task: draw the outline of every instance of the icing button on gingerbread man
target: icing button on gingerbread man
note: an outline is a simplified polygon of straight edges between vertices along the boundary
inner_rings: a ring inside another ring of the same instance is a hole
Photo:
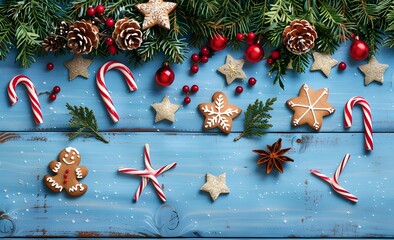
[[[55,192],[60,192],[64,189],[70,196],[74,196],[76,197],[82,195],[86,192],[88,188],[86,184],[81,183],[77,180],[86,177],[88,170],[85,166],[79,166],[81,159],[79,152],[75,148],[69,147],[64,149],[59,153],[58,160],[51,161],[49,165],[49,169],[57,175],[51,176],[46,174],[43,179],[46,186],[51,190]]]

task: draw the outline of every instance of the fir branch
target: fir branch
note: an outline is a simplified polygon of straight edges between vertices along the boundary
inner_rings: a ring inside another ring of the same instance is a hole
[[[73,128],[77,128],[77,131],[70,133],[69,138],[70,141],[75,138],[86,130],[88,130],[92,132],[96,135],[96,139],[97,139],[106,143],[110,142],[102,136],[99,132],[99,130],[96,118],[92,110],[86,107],[82,107],[72,106],[68,103],[66,103],[66,106],[72,116],[72,117],[69,121],[69,126]]]
[[[273,84],[275,84],[278,82],[279,82],[279,86],[283,89],[284,89],[284,79],[283,75],[287,74],[286,73],[289,62],[289,60],[285,58],[280,58],[275,61],[271,68],[268,72],[269,75],[276,73],[274,79]]]
[[[244,123],[245,125],[245,129],[238,137],[234,138],[234,141],[237,141],[243,137],[254,136],[262,136],[266,130],[273,126],[267,121],[272,117],[268,112],[274,109],[271,107],[277,99],[276,97],[274,98],[268,98],[264,104],[261,100],[257,99],[253,104],[249,104],[246,112],[244,113],[245,117]]]

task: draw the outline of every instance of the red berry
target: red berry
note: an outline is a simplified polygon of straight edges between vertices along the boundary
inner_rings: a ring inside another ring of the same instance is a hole
[[[200,57],[202,58],[200,59],[202,63],[207,63],[209,59],[208,56],[204,55]]]
[[[191,87],[191,91],[195,93],[196,91],[197,93],[199,89],[198,85],[194,85]]]
[[[243,87],[241,86],[237,86],[235,90],[238,94],[241,94],[243,91]]]
[[[248,39],[247,37],[246,42],[249,46],[250,45],[254,44],[254,39]]]
[[[254,77],[250,77],[248,81],[248,84],[252,86],[256,84],[257,82],[257,81]]]
[[[184,102],[185,104],[189,104],[191,102],[191,98],[187,96],[187,97],[184,98]]]
[[[102,5],[101,4],[97,5],[95,10],[96,10],[97,13],[101,15],[104,13],[105,9],[106,8]]]
[[[188,93],[190,89],[189,90],[189,86],[185,85],[184,85],[182,89],[182,90],[184,93]]]
[[[253,32],[249,32],[247,35],[246,39],[248,40],[249,39],[254,40],[255,36],[255,33]]]
[[[194,64],[193,64],[190,69],[191,72],[193,73],[197,73],[199,69],[198,65]]]
[[[108,50],[111,55],[115,55],[117,52],[117,47],[114,45],[110,45]]]
[[[200,51],[202,55],[208,55],[210,53],[210,49],[208,47],[204,46],[205,47],[202,47]]]
[[[56,99],[56,94],[52,93],[49,95],[49,100],[51,101],[55,101]]]
[[[345,62],[340,62],[338,66],[338,69],[340,70],[344,70],[348,67],[347,66]]]
[[[196,63],[200,60],[200,56],[197,54],[192,54],[191,59],[192,61]]]
[[[242,33],[238,33],[236,34],[236,38],[238,41],[242,41],[244,39],[244,35]]]
[[[267,58],[266,62],[268,65],[272,65],[273,64],[275,60],[273,58],[269,57],[270,58]]]
[[[112,27],[116,24],[115,23],[114,19],[109,17],[109,18],[106,19],[106,26],[111,27]]]
[[[54,91],[52,92],[56,94],[60,92],[61,90],[62,89],[58,86],[54,86],[53,90],[51,91]]]
[[[89,7],[87,10],[86,14],[89,16],[91,16],[91,17],[95,15],[96,13],[96,11],[94,7]]]
[[[273,60],[277,60],[280,56],[280,52],[278,50],[274,50],[271,52],[271,56],[270,56]]]
[[[54,64],[52,63],[48,63],[46,67],[47,67],[48,70],[53,70],[54,68]]]
[[[110,45],[108,46],[113,45],[114,41],[115,40],[111,37],[107,37],[105,40],[107,45]]]

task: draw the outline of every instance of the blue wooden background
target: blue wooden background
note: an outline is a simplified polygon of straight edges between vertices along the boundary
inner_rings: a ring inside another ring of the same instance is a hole
[[[175,82],[168,88],[159,87],[154,81],[155,71],[161,66],[162,58],[137,67],[130,66],[136,78],[139,89],[134,92],[129,92],[121,74],[115,70],[107,73],[105,79],[121,120],[114,125],[106,111],[96,88],[95,75],[99,67],[107,60],[117,60],[128,63],[121,55],[105,60],[97,58],[89,68],[90,77],[86,79],[79,77],[72,81],[68,81],[68,71],[62,64],[73,56],[40,58],[30,69],[21,69],[14,62],[12,54],[0,64],[0,131],[10,137],[0,144],[0,237],[54,236],[77,237],[142,237],[146,236],[225,237],[393,237],[394,165],[392,154],[394,122],[394,102],[393,89],[394,69],[391,65],[394,49],[382,48],[377,57],[379,61],[390,65],[384,76],[384,84],[373,83],[365,87],[363,75],[358,69],[366,61],[353,61],[347,53],[351,42],[347,42],[332,56],[337,60],[347,62],[348,68],[343,72],[334,67],[328,79],[320,72],[290,73],[286,76],[285,91],[272,84],[272,76],[267,75],[268,68],[263,61],[256,64],[245,63],[244,70],[248,77],[255,77],[258,83],[252,87],[239,80],[228,86],[217,68],[223,64],[228,53],[238,59],[243,58],[243,51],[233,52],[229,49],[219,52],[193,76],[189,74],[190,62],[172,66],[176,76]],[[232,141],[243,129],[243,114],[234,121],[233,132],[227,136],[216,131],[202,132],[203,118],[196,108],[199,103],[211,101],[211,95],[217,91],[225,92],[231,103],[244,109],[257,98],[264,100],[270,97],[277,97],[271,121],[274,126],[262,138],[244,138],[237,142]],[[70,198],[65,193],[57,194],[48,191],[41,180],[49,171],[47,167],[50,161],[57,158],[58,152],[69,145],[80,150],[83,166],[89,167],[89,175],[82,181],[90,187],[86,194],[77,198]],[[293,128],[290,124],[292,113],[285,105],[286,100],[297,95],[303,82],[315,89],[329,87],[329,102],[337,109],[334,114],[325,118],[319,134],[306,127]],[[150,143],[152,164],[156,168],[175,161],[179,165],[158,178],[167,197],[165,205],[160,201],[150,183],[136,204],[132,200],[141,178],[117,173],[119,167],[143,168],[143,145]],[[103,134],[111,141],[108,145],[93,139],[78,138],[70,142],[67,138],[69,114],[65,106],[66,101],[72,105],[84,105],[94,110]],[[17,91],[20,101],[14,106],[10,106],[6,89],[9,80],[17,74],[25,74],[33,80],[39,92],[49,91],[57,84],[63,89],[55,102],[48,102],[48,95],[39,95],[44,121],[42,125],[35,125],[24,87],[18,86]],[[361,109],[355,107],[353,126],[345,130],[343,126],[343,108],[347,100],[356,95],[364,96],[372,107],[375,148],[372,152],[365,152]],[[277,173],[265,174],[265,166],[255,165],[259,157],[250,150],[263,149],[276,141],[280,136],[283,140],[283,147],[293,148],[287,155],[296,161],[285,165],[284,174]],[[201,90],[191,96],[192,103],[184,106],[175,114],[176,123],[154,122],[155,113],[150,105],[168,95],[173,103],[183,104],[182,86],[197,84]],[[341,184],[360,199],[355,205],[338,195],[325,183],[309,173],[312,168],[331,176],[346,153],[352,155],[340,179]],[[205,182],[207,172],[217,175],[226,172],[230,194],[222,195],[213,203],[208,194],[199,190]],[[239,95],[233,92],[237,85],[244,86],[244,92]],[[47,62],[54,62],[54,71],[46,71]]]

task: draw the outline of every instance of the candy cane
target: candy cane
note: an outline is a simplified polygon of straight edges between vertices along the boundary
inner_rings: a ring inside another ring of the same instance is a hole
[[[28,91],[28,95],[30,100],[31,106],[33,113],[33,117],[37,125],[43,123],[43,121],[41,109],[36,89],[32,81],[27,76],[23,75],[18,75],[16,76],[10,80],[7,90],[11,105],[15,105],[17,103],[18,99],[17,95],[16,94],[16,86],[20,83],[24,84]]]
[[[122,72],[125,78],[127,84],[131,92],[137,90],[137,86],[135,82],[134,77],[132,73],[128,67],[121,63],[116,61],[109,61],[101,66],[97,73],[96,78],[97,87],[98,87],[101,96],[104,101],[106,108],[110,115],[112,119],[115,123],[119,121],[119,117],[116,111],[112,100],[110,96],[104,80],[104,76],[106,72],[113,68],[117,69]]]
[[[350,157],[350,154],[346,154],[341,163],[334,174],[333,178],[330,178],[316,170],[311,170],[311,173],[315,175],[329,183],[335,191],[347,199],[354,202],[358,202],[358,198],[349,192],[339,185],[338,181],[339,177],[347,163]]]
[[[352,123],[352,108],[357,104],[361,105],[363,112],[364,129],[365,145],[366,150],[373,150],[373,142],[372,123],[372,119],[370,106],[366,99],[363,99],[365,98],[358,96],[356,96],[348,100],[344,109],[344,122],[345,128],[347,128],[351,127]]]

